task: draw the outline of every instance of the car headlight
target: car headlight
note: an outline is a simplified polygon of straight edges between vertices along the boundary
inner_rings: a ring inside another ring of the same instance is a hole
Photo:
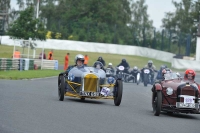
[[[68,77],[68,78],[69,81],[73,81],[75,77],[74,76],[73,74],[69,74]]]
[[[109,84],[113,84],[115,80],[113,77],[108,77],[107,81]]]
[[[173,89],[170,87],[169,86],[166,90],[167,95],[172,95],[173,93]]]

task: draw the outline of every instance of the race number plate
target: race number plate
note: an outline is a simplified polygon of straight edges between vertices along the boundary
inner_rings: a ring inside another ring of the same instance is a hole
[[[80,94],[80,96],[89,96],[93,97],[100,96],[100,93],[98,92],[87,92],[81,91]]]
[[[150,70],[146,69],[145,68],[144,73],[148,73],[146,74],[150,73]]]
[[[103,87],[101,91],[101,94],[105,96],[108,96],[110,92],[110,89],[106,87]]]
[[[188,104],[189,102],[189,104],[194,103],[194,98],[192,97],[185,96],[184,99],[184,104]]]

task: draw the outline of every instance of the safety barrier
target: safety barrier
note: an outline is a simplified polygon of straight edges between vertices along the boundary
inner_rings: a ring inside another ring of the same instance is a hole
[[[51,69],[58,70],[58,60],[48,60],[42,59],[44,60],[40,59],[34,59],[34,62],[36,66],[42,69]]]
[[[178,69],[187,69],[188,68],[193,69],[197,71],[200,71],[200,66],[199,68],[200,64],[200,61],[191,60],[183,59],[173,58],[172,61],[172,66],[171,67]]]
[[[42,69],[51,69],[58,70],[58,61],[56,60],[49,60],[33,59],[28,59],[24,58],[16,59],[4,58],[0,58],[0,70],[21,70],[19,71],[27,70]],[[37,65],[37,69],[36,67]]]
[[[34,68],[34,60],[32,59],[22,59],[24,58],[16,59],[4,58],[0,58],[0,70],[22,70],[20,71],[25,70],[33,70]]]

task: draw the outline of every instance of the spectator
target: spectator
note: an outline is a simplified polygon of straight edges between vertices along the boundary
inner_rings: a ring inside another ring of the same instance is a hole
[[[48,55],[48,60],[53,60],[53,50],[51,50]]]
[[[41,52],[39,55],[39,59],[42,59],[42,55],[44,60],[45,58],[46,60],[46,56],[45,51]]]
[[[88,64],[89,58],[87,54],[84,56],[84,65],[87,66]]]
[[[20,57],[20,53],[17,49],[14,53],[14,58],[20,58],[21,56]]]
[[[70,53],[67,53],[65,57],[65,61],[64,70],[67,70],[69,65],[69,57]]]

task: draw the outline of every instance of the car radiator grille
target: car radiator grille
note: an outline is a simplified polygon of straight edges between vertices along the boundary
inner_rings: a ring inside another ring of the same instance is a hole
[[[92,74],[87,74],[84,78],[84,91],[87,92],[97,92],[98,88],[98,77],[96,75]]]
[[[193,88],[189,87],[185,87],[181,89],[180,94],[180,95],[184,95],[195,96],[195,90]],[[180,102],[184,102],[184,98],[181,97],[180,100]]]

